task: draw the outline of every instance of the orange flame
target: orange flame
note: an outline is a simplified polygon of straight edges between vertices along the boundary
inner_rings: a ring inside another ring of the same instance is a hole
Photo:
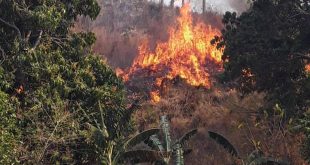
[[[152,102],[155,103],[159,102],[160,100],[160,96],[158,91],[152,91],[150,94]]]
[[[307,64],[305,67],[306,72],[309,73],[310,73],[310,64]]]
[[[177,28],[173,27],[170,27],[169,32],[169,38],[167,42],[159,43],[158,42],[154,53],[150,51],[148,41],[142,43],[139,48],[139,53],[128,73],[123,76],[124,80],[127,81],[131,75],[141,68],[149,68],[156,71],[166,73],[165,77],[157,78],[155,85],[159,86],[164,78],[172,79],[177,76],[179,76],[185,80],[189,84],[193,86],[203,86],[210,89],[209,73],[205,65],[209,62],[219,65],[218,69],[221,70],[221,65],[222,63],[221,58],[224,50],[218,50],[215,45],[211,45],[211,40],[216,36],[221,34],[219,30],[212,28],[212,27],[201,22],[194,25],[191,15],[189,5],[184,5],[180,11],[181,15],[177,20],[178,24]],[[151,93],[151,96],[158,101],[159,94]]]

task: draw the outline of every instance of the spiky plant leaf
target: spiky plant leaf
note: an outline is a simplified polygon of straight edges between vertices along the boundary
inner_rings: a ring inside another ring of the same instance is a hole
[[[222,146],[233,156],[239,157],[237,151],[234,147],[226,138],[219,134],[211,131],[208,131],[209,137],[214,140],[219,144]]]
[[[106,140],[108,137],[108,135],[104,132],[107,132],[107,130],[103,130],[96,127],[91,124],[87,123],[86,124],[88,128],[88,129],[85,134],[86,139],[91,140],[89,141],[94,142],[97,147],[102,148],[106,145]]]
[[[154,150],[164,151],[163,145],[162,144],[157,135],[156,134],[151,136],[143,142],[146,144]]]
[[[160,129],[158,128],[153,128],[155,129],[150,129],[142,132],[136,135],[130,139],[125,143],[124,148],[127,149],[132,147],[142,142],[143,142],[151,136],[155,134],[159,133]]]
[[[177,142],[178,143],[179,143],[183,146],[190,138],[197,134],[198,130],[196,129],[194,129],[190,131],[183,135]]]
[[[170,154],[170,153],[165,152],[161,152],[152,150],[134,150],[132,151],[128,151],[123,154],[123,157],[125,161],[128,161],[134,163],[145,163],[149,162],[150,163],[162,160]]]

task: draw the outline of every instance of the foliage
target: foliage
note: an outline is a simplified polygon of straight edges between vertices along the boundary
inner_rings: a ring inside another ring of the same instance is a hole
[[[20,131],[17,126],[18,125],[17,120],[16,114],[14,110],[13,106],[9,101],[9,96],[2,92],[0,92],[0,119],[1,117],[0,124],[0,164],[16,164],[18,161],[18,153],[16,149],[19,143],[20,137]]]
[[[225,26],[221,38],[217,37],[214,41],[218,43],[218,47],[225,47],[223,59],[225,63],[224,81],[235,80],[237,83],[238,88],[245,93],[256,91],[263,91],[268,93],[267,97],[271,106],[275,105],[280,109],[284,110],[284,115],[287,119],[294,116],[298,117],[309,108],[310,98],[310,81],[309,72],[304,68],[309,64],[310,56],[309,38],[310,34],[309,26],[310,20],[310,0],[255,0],[248,11],[238,16],[234,13],[227,12],[223,18],[223,22]],[[308,152],[304,150],[305,157],[309,158]],[[305,148],[310,148],[306,142]]]
[[[301,153],[307,162],[310,162],[310,147],[309,149],[310,143],[310,117],[309,112],[308,112],[304,114],[303,118],[299,119],[298,119],[297,123],[293,128],[292,126],[291,131],[296,132],[304,132],[305,136],[305,140],[304,143],[301,148]]]
[[[175,162],[178,165],[184,165],[184,155],[188,154],[192,151],[189,149],[184,149],[185,143],[193,136],[197,133],[197,129],[192,130],[185,134],[180,138],[181,139],[176,140],[173,144],[170,136],[170,125],[169,123],[166,115],[162,116],[161,115],[161,120],[160,124],[162,133],[162,142],[159,138],[159,134],[155,134],[153,135],[149,134],[148,138],[144,140],[144,143],[148,145],[152,150],[131,150],[124,153],[124,156],[125,160],[135,163],[140,163],[149,162],[157,164],[168,164],[171,160],[171,156],[174,156]],[[148,137],[146,136],[137,136],[140,137]]]
[[[309,26],[310,15],[309,0],[254,0],[250,9],[239,16],[234,13],[227,12],[222,19],[225,27],[222,33],[222,37],[216,37],[215,42],[218,42],[218,47],[225,47],[223,57],[225,70],[224,77],[224,81],[233,80],[237,82],[238,88],[245,93],[256,91],[264,91],[268,93],[268,98],[284,107],[287,116],[291,116],[296,114],[296,110],[305,110],[309,105],[309,78],[306,73],[305,66],[309,62],[310,56],[309,38],[310,34]]]
[[[258,150],[254,150],[253,152],[248,155],[248,157],[244,158],[242,161],[244,165],[266,165],[270,164],[281,165],[285,165],[290,164],[284,161],[280,160],[278,160],[273,158],[267,157],[264,156],[262,152]],[[224,137],[216,132],[208,131],[209,135],[209,137],[223,147],[233,156],[239,159],[241,159],[240,158],[234,146]]]
[[[83,132],[86,138],[87,137],[86,141],[93,142],[95,148],[98,153],[100,162],[104,164],[115,165],[123,162],[124,157],[129,156],[131,154],[126,154],[126,150],[133,147],[142,142],[150,136],[159,132],[159,129],[153,129],[147,130],[138,134],[131,138],[127,139],[123,137],[120,139],[116,139],[112,137],[116,135],[112,135],[110,131],[109,133],[106,125],[104,121],[104,113],[101,107],[100,110],[100,115],[102,119],[101,122],[98,122],[92,117],[86,113],[84,114],[90,123],[87,122],[88,129]],[[116,124],[120,128],[124,122],[123,120],[119,120]],[[127,111],[131,111],[131,109],[135,107],[133,104]],[[95,123],[95,125],[89,124],[91,123]]]
[[[225,138],[221,135],[215,132],[209,131],[208,130],[209,136],[209,137],[216,141],[216,142],[224,147],[232,156],[237,156],[238,158],[238,154],[237,151],[231,143]]]
[[[310,138],[308,134],[304,142],[302,147],[301,152],[303,156],[308,163],[310,162],[310,148],[309,150],[310,142]]]
[[[123,84],[105,62],[91,53],[91,47],[95,40],[93,33],[75,33],[70,30],[78,16],[83,15],[95,19],[100,10],[96,0],[81,0],[66,1],[44,0],[40,1],[32,0],[28,1],[8,0],[0,2],[0,36],[0,47],[1,77],[0,88],[13,98],[20,102],[17,106],[15,114],[20,116],[20,122],[17,128],[21,130],[22,145],[18,146],[20,155],[19,162],[26,164],[91,164],[104,161],[104,157],[94,141],[88,139],[99,131],[91,133],[89,125],[96,125],[100,122],[108,136],[101,138],[103,144],[113,144],[110,146],[102,146],[107,150],[114,147],[119,147],[117,141],[121,141],[130,129],[130,117],[124,121],[124,116],[128,117],[125,108]],[[5,126],[5,130],[10,130],[10,126]],[[122,125],[117,124],[122,121]],[[9,108],[8,112],[12,113]]]

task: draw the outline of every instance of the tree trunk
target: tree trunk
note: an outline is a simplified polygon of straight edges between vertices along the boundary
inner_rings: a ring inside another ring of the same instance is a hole
[[[206,7],[206,0],[203,0],[202,8],[202,12],[205,13]]]
[[[185,2],[185,0],[182,0],[182,8],[184,6]]]
[[[161,0],[160,2],[160,6],[163,7],[164,5],[164,0]]]
[[[171,0],[170,3],[170,7],[173,8],[174,6],[174,4],[175,0]]]

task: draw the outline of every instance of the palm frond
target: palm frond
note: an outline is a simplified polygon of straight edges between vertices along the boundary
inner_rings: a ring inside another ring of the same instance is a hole
[[[183,135],[177,142],[178,143],[179,143],[183,146],[190,138],[197,134],[198,130],[196,129],[194,129],[190,131]]]
[[[266,159],[267,160],[266,165],[289,165],[289,163],[285,161],[272,158],[268,157],[264,159]]]
[[[156,134],[151,136],[143,142],[146,144],[154,150],[164,151],[163,145],[162,144],[157,135]]]
[[[136,135],[130,139],[125,143],[124,148],[127,149],[132,147],[142,142],[143,142],[151,136],[155,134],[159,133],[160,129],[158,128],[153,128],[155,129],[150,129],[142,132]]]
[[[234,147],[226,138],[219,134],[211,131],[208,131],[209,137],[214,140],[219,144],[225,148],[232,156],[234,156],[238,157],[238,155],[237,151]]]
[[[251,165],[289,165],[289,163],[281,160],[273,159],[275,158],[265,157],[259,157],[255,159],[248,164]]]

